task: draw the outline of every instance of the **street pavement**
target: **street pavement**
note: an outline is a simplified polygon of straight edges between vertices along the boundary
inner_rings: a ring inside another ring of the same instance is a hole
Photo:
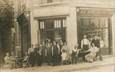
[[[111,56],[105,56],[103,60],[104,61],[99,61],[99,60],[92,63],[86,63],[82,62],[84,63],[73,64],[67,65],[53,66],[45,66],[47,65],[39,67],[25,68],[11,69],[13,70],[9,69],[1,69],[1,71],[0,72],[115,72],[115,57]]]

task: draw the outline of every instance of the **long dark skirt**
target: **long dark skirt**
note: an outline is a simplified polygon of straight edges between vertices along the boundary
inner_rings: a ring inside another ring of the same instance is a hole
[[[80,57],[84,60],[82,61],[86,61],[85,56],[90,53],[90,51],[86,51],[82,50],[78,53],[78,58],[80,58]]]
[[[53,65],[58,65],[59,63],[59,58],[58,60],[59,56],[57,55],[53,55],[52,59]]]
[[[40,66],[41,66],[42,62],[42,56],[38,54],[37,57],[37,65]]]

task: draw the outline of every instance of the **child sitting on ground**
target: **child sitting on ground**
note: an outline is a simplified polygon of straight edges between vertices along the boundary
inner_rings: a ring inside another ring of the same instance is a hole
[[[96,54],[99,50],[93,43],[90,49],[89,48],[90,53],[89,54],[85,56],[87,61],[89,62],[93,62],[95,60],[96,56]]]
[[[28,67],[29,65],[29,60],[28,62],[29,58],[28,53],[26,51],[23,61],[23,67]]]
[[[7,52],[5,57],[4,58],[5,66],[6,68],[10,68],[11,67],[11,63],[10,56],[9,52]]]

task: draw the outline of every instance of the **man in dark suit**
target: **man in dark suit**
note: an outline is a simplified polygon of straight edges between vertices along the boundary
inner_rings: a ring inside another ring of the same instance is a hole
[[[103,59],[101,54],[100,41],[99,37],[97,36],[95,36],[91,43],[92,44],[93,43],[98,49],[99,47],[99,52],[97,52],[96,57],[99,56],[99,58],[102,62]]]

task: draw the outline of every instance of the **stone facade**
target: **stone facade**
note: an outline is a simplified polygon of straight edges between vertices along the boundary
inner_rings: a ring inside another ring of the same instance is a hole
[[[113,0],[109,1],[111,0],[95,0],[97,1],[92,0],[88,1],[90,0],[85,1],[81,0],[71,0],[71,2],[68,0],[59,1],[55,1],[50,3],[45,2],[45,0],[44,1],[44,3],[41,3],[40,0],[38,1],[39,0],[35,0],[31,3],[33,3],[31,10],[31,40],[32,38],[31,43],[34,44],[38,43],[40,42],[40,38],[39,35],[40,37],[38,22],[39,24],[38,20],[41,19],[54,17],[55,18],[59,16],[60,17],[64,16],[65,18],[66,16],[67,25],[66,34],[66,38],[68,46],[70,49],[74,47],[74,46],[78,41],[77,33],[78,35],[77,30],[78,30],[77,28],[78,24],[77,26],[78,21],[77,23],[78,20],[77,20],[79,16],[78,13],[81,9],[82,11],[81,13],[85,15],[84,11],[85,12],[88,12],[85,14],[89,15],[87,14],[94,16],[107,16],[111,18],[112,18],[112,48],[113,50],[111,51],[114,51],[114,46],[115,48],[114,44],[114,42],[115,44],[114,39],[115,41],[114,36],[115,38],[114,33],[114,26],[115,28],[114,23],[115,23],[114,20],[114,8],[115,10],[114,2]],[[96,11],[98,12],[95,12]]]

